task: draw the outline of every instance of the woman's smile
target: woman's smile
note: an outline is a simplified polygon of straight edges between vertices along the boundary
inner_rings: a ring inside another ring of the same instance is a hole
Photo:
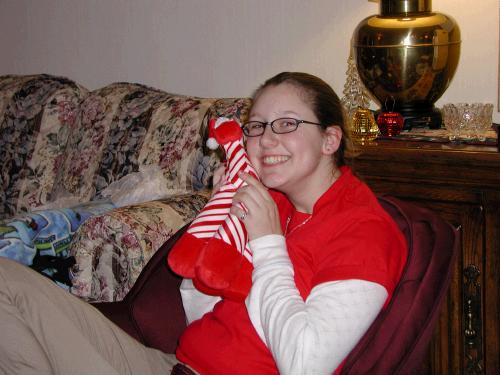
[[[280,164],[282,164],[286,162],[290,159],[290,156],[282,155],[271,155],[267,156],[262,157],[262,164],[265,166],[270,166]]]

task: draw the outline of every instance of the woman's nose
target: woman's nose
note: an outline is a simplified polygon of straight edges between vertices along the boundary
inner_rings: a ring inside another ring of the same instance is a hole
[[[270,125],[266,125],[264,132],[260,137],[260,145],[263,147],[267,147],[275,145],[277,142],[277,134],[273,132]]]

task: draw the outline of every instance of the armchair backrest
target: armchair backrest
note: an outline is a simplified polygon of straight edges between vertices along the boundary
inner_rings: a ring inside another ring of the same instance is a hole
[[[454,262],[458,252],[458,232],[447,222],[431,211],[391,197],[382,197],[378,200],[385,210],[391,215],[405,235],[408,245],[408,259],[402,277],[395,290],[390,304],[381,312],[367,332],[346,359],[342,372],[343,375],[355,375],[368,374],[372,375],[403,374],[408,375],[417,373],[421,366],[439,314],[439,308],[445,297],[450,283]]]
[[[179,338],[186,326],[186,319],[179,290],[182,279],[171,271],[167,265],[166,258],[169,251],[187,228],[187,225],[173,235],[155,254],[150,261],[151,265],[140,276],[134,285],[133,292],[126,295],[126,299],[129,306],[132,319],[137,325],[137,329],[146,345],[170,353],[174,353]]]

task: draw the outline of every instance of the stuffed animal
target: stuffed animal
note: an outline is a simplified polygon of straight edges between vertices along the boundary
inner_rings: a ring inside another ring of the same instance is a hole
[[[185,278],[193,279],[193,283],[200,291],[213,295],[219,295],[225,298],[240,301],[245,299],[251,287],[252,257],[248,244],[248,236],[242,220],[229,212],[237,189],[245,184],[239,176],[239,172],[243,171],[257,178],[256,173],[249,161],[243,143],[243,133],[238,122],[224,118],[212,119],[209,124],[209,138],[206,145],[212,149],[216,149],[220,144],[226,153],[225,170],[221,186],[189,226],[186,232],[177,242],[169,254],[168,263],[173,271]],[[239,206],[245,210],[245,206]]]

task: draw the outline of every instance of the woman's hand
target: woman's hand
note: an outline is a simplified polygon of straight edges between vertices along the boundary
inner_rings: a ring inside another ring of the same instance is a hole
[[[239,176],[248,185],[239,188],[233,199],[233,203],[230,212],[235,215],[241,218],[244,212],[246,212],[243,220],[249,236],[249,241],[269,234],[282,234],[281,226],[277,207],[274,201],[264,185],[256,179],[247,173],[241,172]],[[239,205],[243,203],[245,210]]]

